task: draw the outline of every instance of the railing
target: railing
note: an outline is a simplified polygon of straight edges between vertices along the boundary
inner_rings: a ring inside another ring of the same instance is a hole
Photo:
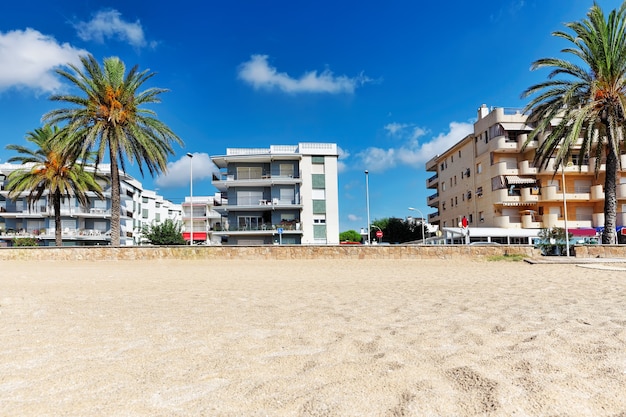
[[[439,194],[437,193],[434,194],[428,197],[428,201],[431,201],[439,197]]]

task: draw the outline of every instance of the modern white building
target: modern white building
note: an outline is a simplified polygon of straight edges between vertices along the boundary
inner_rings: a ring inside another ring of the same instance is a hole
[[[217,193],[213,196],[200,196],[186,197],[182,205],[182,219],[184,226],[183,238],[187,241],[191,241],[192,235],[194,244],[221,244],[221,236],[213,235],[213,231],[217,229],[221,230],[221,226],[222,218],[221,214],[214,209],[215,205],[219,206],[227,201],[222,198],[220,193]]]
[[[48,194],[44,194],[38,203],[29,209],[26,192],[14,200],[9,199],[6,188],[7,176],[12,172],[25,166],[17,164],[0,164],[0,246],[12,246],[14,239],[22,237],[35,237],[44,246],[54,246],[55,233],[54,214]],[[181,208],[157,195],[155,192],[143,189],[141,182],[120,171],[121,216],[120,225],[120,245],[135,245],[141,242],[141,229],[144,225],[161,222],[168,218],[181,220]],[[92,195],[89,207],[81,206],[75,198],[66,199],[61,205],[63,246],[83,246],[108,245],[111,241],[111,185],[102,183],[104,197],[103,201]],[[110,164],[99,164],[98,172],[110,177]]]
[[[213,235],[221,237],[224,244],[235,245],[293,244],[339,244],[338,187],[337,163],[338,155],[337,145],[332,143],[300,143],[296,145],[272,145],[268,148],[228,148],[225,155],[210,157],[221,172],[214,176],[212,183],[226,199],[226,204],[213,206],[222,218],[219,225],[220,230],[214,230]]]

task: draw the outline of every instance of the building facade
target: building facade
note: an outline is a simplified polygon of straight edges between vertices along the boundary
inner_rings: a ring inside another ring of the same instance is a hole
[[[427,202],[436,212],[429,214],[429,221],[452,233],[462,233],[459,227],[462,217],[466,216],[472,239],[484,240],[480,230],[491,229],[490,235],[500,243],[528,243],[542,228],[565,227],[575,236],[595,236],[604,225],[604,162],[600,161],[600,169],[597,177],[594,169],[596,162],[595,158],[588,158],[575,150],[566,166],[555,173],[555,166],[551,161],[545,169],[534,166],[535,151],[543,138],[526,143],[533,126],[526,124],[527,118],[520,110],[500,108],[489,109],[484,105],[479,108],[473,134],[469,135],[441,154],[434,157],[426,163],[426,170],[434,173],[427,181],[427,187],[435,192],[428,196]],[[626,175],[619,180],[617,192],[618,202],[617,224],[621,227],[626,224]],[[621,154],[622,166],[626,168],[626,156]]]
[[[221,197],[221,193],[217,193],[213,196],[200,196],[186,197],[182,205],[183,237],[188,243],[192,238],[192,234],[194,244],[206,244],[213,245],[222,243],[221,236],[212,234],[216,229],[220,229],[222,218],[221,214],[216,211],[213,207],[226,204],[227,200]]]
[[[338,189],[337,162],[338,153],[336,144],[326,143],[300,143],[296,145],[273,145],[268,148],[229,148],[224,155],[211,158],[220,171],[211,182],[221,193],[227,203],[213,207],[221,216],[221,221],[215,227],[213,234],[222,238],[223,243],[236,245],[291,244],[339,244]]]
[[[12,246],[16,238],[27,237],[36,238],[41,246],[55,246],[55,231],[54,214],[51,202],[46,192],[32,208],[28,206],[26,192],[14,200],[9,199],[6,187],[7,177],[11,172],[25,167],[18,164],[0,164],[0,246]],[[141,234],[142,227],[151,223],[163,221],[167,218],[180,219],[180,208],[149,190],[143,190],[141,182],[120,171],[121,216],[120,225],[120,245],[135,245],[142,241]],[[111,241],[111,184],[101,183],[105,199],[99,199],[92,195],[89,207],[81,206],[75,198],[66,199],[62,202],[61,209],[62,237],[64,246],[82,246],[109,245]],[[99,172],[110,178],[110,164],[101,164],[98,168]]]

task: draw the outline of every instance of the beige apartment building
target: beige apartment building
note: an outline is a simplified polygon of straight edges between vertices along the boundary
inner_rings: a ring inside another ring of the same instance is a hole
[[[435,192],[428,196],[428,205],[436,211],[429,215],[429,222],[438,225],[453,241],[465,232],[458,226],[466,216],[471,241],[495,241],[499,243],[531,243],[541,228],[566,227],[575,236],[588,239],[594,237],[604,225],[604,163],[597,177],[594,171],[595,160],[573,152],[572,158],[564,169],[556,173],[552,162],[544,170],[534,166],[533,159],[541,138],[530,143],[522,150],[533,127],[526,124],[526,117],[521,110],[501,108],[488,108],[483,104],[478,110],[477,120],[474,124],[474,133],[465,137],[445,152],[434,157],[426,163],[426,170],[434,173],[427,181],[427,187]],[[618,200],[617,229],[626,224],[626,174],[618,182],[617,196]],[[622,166],[626,168],[626,155],[621,155]],[[582,167],[578,167],[580,157],[584,158]]]

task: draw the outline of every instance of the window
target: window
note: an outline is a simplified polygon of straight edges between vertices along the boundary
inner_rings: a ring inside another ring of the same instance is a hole
[[[454,161],[454,155],[451,155],[451,163],[455,162]]]
[[[292,164],[280,164],[279,168],[280,170],[280,176],[283,177],[288,177],[293,178],[294,174],[294,165]]]
[[[142,217],[143,219],[147,219],[148,217],[148,209],[143,209],[142,212]]]
[[[482,172],[482,163],[478,163],[476,166],[476,170],[477,174],[481,174]]]
[[[237,180],[256,179],[262,179],[262,167],[237,167]]]
[[[321,224],[319,225],[314,225],[313,227],[313,231],[314,239],[326,239],[326,225]]]
[[[442,210],[445,211],[446,209],[446,203],[444,202],[442,202]]]
[[[483,223],[485,219],[484,218],[484,213],[485,212],[481,211],[479,213],[479,222],[482,223]]]
[[[312,174],[312,188],[315,189],[324,189],[325,187],[325,175],[323,174]]]
[[[445,191],[446,189],[446,183],[444,182],[442,182],[442,191]]]
[[[142,203],[148,203],[148,198],[146,197],[142,197]]]
[[[155,216],[155,220],[156,222],[160,222],[161,220],[161,218],[160,213],[156,213]]]
[[[479,197],[479,198],[483,196],[483,188],[482,186],[477,188],[476,193],[477,197]]]
[[[441,172],[442,171],[446,168],[444,168],[444,163],[441,163],[440,168]]]
[[[295,190],[292,188],[280,188],[279,191],[279,198],[280,204],[295,204]]]
[[[461,150],[459,150],[458,153],[458,157],[461,158]]]
[[[315,218],[313,222],[315,223],[313,224],[324,224],[326,223],[326,219],[324,218]]]
[[[457,185],[457,177],[455,174],[454,179],[454,185]]]
[[[473,215],[474,214],[470,213],[468,219],[468,221],[471,225],[473,222]]]
[[[324,156],[312,156],[312,163],[315,164],[324,164]]]
[[[237,198],[236,205],[259,205],[259,201],[263,199],[263,191],[237,191]]]
[[[324,200],[313,200],[313,214],[325,214],[326,212],[326,201]]]

